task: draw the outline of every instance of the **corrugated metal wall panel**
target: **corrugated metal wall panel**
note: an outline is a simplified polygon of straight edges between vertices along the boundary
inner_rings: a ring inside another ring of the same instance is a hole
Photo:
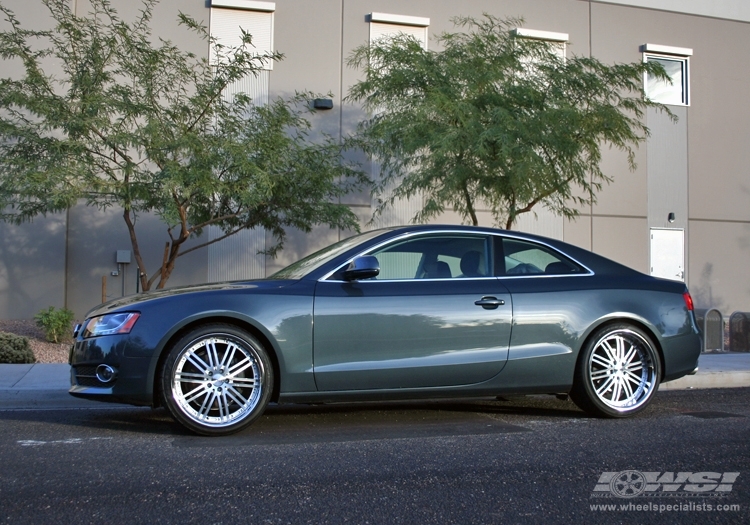
[[[518,216],[515,223],[512,228],[518,231],[526,232],[561,240],[563,239],[563,217],[557,215],[539,203],[531,211]],[[555,52],[564,60],[566,57],[566,42],[556,42],[551,44]],[[528,67],[533,67],[533,63]]]
[[[266,256],[258,253],[266,248],[266,231],[260,228],[245,230],[208,246],[208,282],[264,278],[266,271]],[[253,44],[260,54],[273,51],[273,13],[234,9],[223,9],[211,8],[211,34],[223,45],[234,47],[239,46],[241,42],[240,26],[253,36]],[[223,94],[225,100],[231,101],[236,93],[247,93],[256,105],[263,105],[269,102],[270,71],[273,65],[267,62],[265,70],[259,71],[257,75],[250,75],[227,86]],[[207,229],[210,241],[224,235],[219,227],[212,226]]]
[[[266,276],[265,255],[257,253],[266,248],[266,239],[265,229],[259,228],[250,230],[245,230],[216,243],[208,245],[208,282],[220,282],[224,281],[262,278]],[[220,228],[213,226],[208,229],[209,240],[219,238],[223,234]]]
[[[556,239],[563,240],[563,217],[557,215],[540,204],[537,204],[531,212],[525,213],[518,216],[513,227],[514,230],[536,234]]]
[[[410,224],[414,216],[423,208],[423,195],[415,195],[408,199],[397,200],[382,213],[373,220],[373,226],[377,228]],[[428,27],[424,27],[396,24],[370,22],[370,43],[382,38],[400,33],[408,34],[413,36],[423,43],[423,48],[427,49],[428,43]],[[374,181],[380,177],[380,167],[374,158],[371,165],[371,174]],[[386,187],[382,200],[388,199],[397,185],[395,181]],[[374,197],[371,205],[373,210],[378,207],[379,203]]]
[[[687,267],[685,263],[685,254],[687,250],[688,206],[688,164],[687,141],[687,107],[679,106],[670,106],[670,110],[679,118],[677,123],[672,122],[668,116],[651,108],[647,109],[647,124],[651,130],[651,134],[647,140],[648,204],[648,224],[652,232],[657,228],[668,228],[682,231],[683,238],[682,253],[671,254],[671,260],[681,260],[680,268],[683,273],[682,280],[687,280]],[[654,239],[650,244],[650,261],[651,273],[659,275],[654,269],[665,250],[676,250],[671,244],[659,243],[659,239]],[[674,214],[673,221],[669,222],[670,213]]]
[[[249,75],[228,85],[223,94],[223,98],[227,101],[231,101],[236,93],[246,93],[251,97],[255,105],[266,105],[269,101],[269,93],[270,71],[264,70],[255,75]]]
[[[374,218],[373,223],[373,228],[378,228],[402,225],[411,224],[413,218],[423,207],[423,195],[415,195],[408,199],[396,200],[393,205],[386,208],[383,213]],[[395,181],[386,186],[384,193],[383,198],[388,198],[397,185]],[[373,161],[372,166],[372,172],[373,178],[379,177],[380,169],[378,164]],[[378,199],[373,198],[372,206],[373,210],[379,205]]]
[[[687,228],[688,186],[687,123],[687,107],[670,106],[670,110],[680,119],[675,123],[670,120],[669,116],[651,108],[647,109],[647,124],[651,131],[647,141],[648,197],[648,209],[649,227]],[[668,224],[667,219],[670,212],[675,213],[675,221]]]

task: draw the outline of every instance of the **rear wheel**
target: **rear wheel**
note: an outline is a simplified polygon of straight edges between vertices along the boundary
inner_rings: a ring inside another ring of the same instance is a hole
[[[233,326],[224,324],[212,324],[196,328],[184,336],[172,346],[164,366],[161,379],[162,394],[165,405],[176,420],[191,431],[204,435],[226,435],[239,431],[253,423],[263,412],[268,404],[273,387],[273,370],[266,350],[253,336]]]
[[[648,335],[636,326],[624,323],[619,323],[604,327],[593,334],[583,348],[577,365],[574,385],[570,395],[574,402],[584,410],[596,416],[613,417],[627,417],[644,409],[652,399],[657,389],[661,375],[661,366],[656,346]]]

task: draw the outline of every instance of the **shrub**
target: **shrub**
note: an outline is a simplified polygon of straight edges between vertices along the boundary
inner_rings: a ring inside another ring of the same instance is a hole
[[[74,316],[73,312],[65,308],[59,309],[51,306],[46,310],[42,310],[34,317],[36,324],[44,330],[46,338],[49,342],[59,343],[62,338],[69,338],[72,332],[72,323]]]
[[[7,364],[18,364],[35,363],[36,360],[30,346],[27,338],[13,334],[0,332],[0,363]]]

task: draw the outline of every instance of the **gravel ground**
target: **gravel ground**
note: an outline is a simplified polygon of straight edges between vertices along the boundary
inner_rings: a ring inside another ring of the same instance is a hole
[[[42,329],[36,326],[35,321],[31,320],[0,320],[0,332],[12,333],[18,335],[28,337],[30,346],[35,356],[37,363],[67,363],[70,349],[73,340],[71,339],[59,344],[47,342]]]

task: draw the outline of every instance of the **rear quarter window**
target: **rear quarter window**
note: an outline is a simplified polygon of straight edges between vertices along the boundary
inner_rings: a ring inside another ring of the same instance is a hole
[[[582,273],[584,269],[578,264],[556,251],[543,245],[523,240],[503,238],[502,243],[503,264],[499,270],[505,275],[562,275]]]

